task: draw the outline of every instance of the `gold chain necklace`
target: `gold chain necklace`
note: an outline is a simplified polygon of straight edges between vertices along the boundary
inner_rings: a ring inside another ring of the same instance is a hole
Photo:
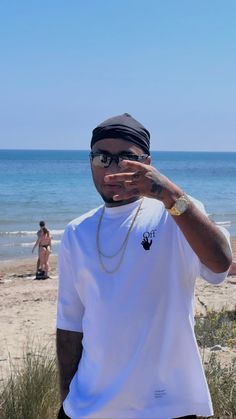
[[[100,235],[101,225],[105,209],[104,205],[99,219],[99,220],[97,228],[96,240],[97,250],[99,258],[100,263],[103,269],[106,273],[111,274],[117,271],[120,267],[123,260],[129,237],[140,210],[143,200],[143,198],[142,198],[134,217],[123,242],[118,250],[112,255],[106,255],[106,254],[102,252],[100,244]],[[112,258],[116,257],[120,252],[121,254],[119,260],[117,264],[114,269],[109,270],[105,265],[103,259],[104,258],[112,259]]]

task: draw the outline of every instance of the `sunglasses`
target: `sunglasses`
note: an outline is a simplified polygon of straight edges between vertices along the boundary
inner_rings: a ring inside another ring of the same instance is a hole
[[[139,162],[147,158],[148,154],[137,155],[130,153],[126,153],[124,152],[116,154],[106,153],[108,152],[91,152],[89,155],[92,162],[94,166],[95,166],[103,168],[108,168],[111,164],[113,160],[115,161],[117,165],[122,161],[125,160]]]

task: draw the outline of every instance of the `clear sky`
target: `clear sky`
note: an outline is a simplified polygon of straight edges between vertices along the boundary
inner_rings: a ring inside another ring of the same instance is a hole
[[[0,148],[63,149],[88,149],[92,130],[98,123],[111,116],[127,112],[144,124],[151,132],[152,150],[183,150],[236,151],[236,0],[230,0],[27,0],[0,0]]]

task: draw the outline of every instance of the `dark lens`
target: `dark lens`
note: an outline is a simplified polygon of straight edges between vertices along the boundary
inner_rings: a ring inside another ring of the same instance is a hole
[[[101,153],[95,153],[92,155],[93,159],[93,164],[96,166],[103,167],[105,168],[109,166],[111,161],[111,156],[107,155],[109,154]]]
[[[119,154],[119,158],[120,160],[124,160],[137,161],[138,160],[139,156],[132,154],[121,154],[120,156]]]
[[[132,161],[138,161],[139,160],[139,156],[135,155],[131,155],[127,158]]]
[[[110,156],[106,154],[102,153],[101,155],[100,153],[100,160],[103,167],[108,167],[110,164],[111,160],[111,156]]]

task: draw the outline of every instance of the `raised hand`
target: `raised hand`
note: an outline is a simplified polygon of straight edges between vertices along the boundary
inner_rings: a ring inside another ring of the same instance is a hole
[[[201,262],[214,272],[218,273],[226,271],[229,267],[232,260],[231,251],[229,246],[223,234],[212,221],[207,218],[196,206],[192,201],[189,210],[181,216],[174,217],[175,221]],[[118,164],[123,171],[121,172],[104,176],[104,181],[113,184],[117,182],[123,186],[118,194],[113,195],[113,201],[125,200],[133,197],[144,196],[157,199],[163,202],[167,209],[172,207],[178,197],[182,195],[183,191],[176,185],[150,165],[126,160],[124,160]],[[141,244],[147,246],[147,242]]]
[[[120,193],[113,196],[114,201],[125,200],[137,196],[144,196],[157,199],[168,204],[168,199],[171,204],[172,202],[171,196],[176,193],[181,195],[181,190],[152,166],[138,162],[124,160],[119,165],[123,170],[123,172],[107,175],[104,177],[104,181],[109,184],[110,183],[118,182],[124,185]]]

